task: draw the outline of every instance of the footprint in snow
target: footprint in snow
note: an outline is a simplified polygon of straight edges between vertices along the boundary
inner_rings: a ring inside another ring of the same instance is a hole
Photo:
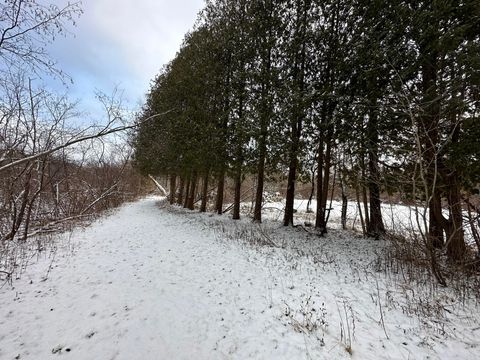
[[[52,354],[58,354],[62,352],[63,350],[68,353],[69,352],[71,351],[71,348],[67,347],[65,347],[62,345],[58,345],[52,349]]]

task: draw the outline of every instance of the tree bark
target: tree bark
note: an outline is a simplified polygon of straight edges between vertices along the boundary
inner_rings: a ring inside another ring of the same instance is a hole
[[[239,220],[240,218],[240,210],[241,194],[242,174],[241,170],[241,166],[237,166],[237,168],[234,181],[235,181],[235,188],[234,199],[233,212],[232,219],[235,220]]]
[[[329,121],[333,115],[333,105],[325,101],[322,107],[322,119],[321,123],[325,126],[326,129],[320,133],[319,142],[319,149],[317,171],[318,172],[317,179],[317,201],[316,222],[315,227],[323,234],[327,233],[327,212],[328,190],[330,182],[331,155],[332,149],[332,143],[333,129]]]
[[[325,222],[325,210],[322,206],[323,202],[323,194],[324,196],[323,187],[323,181],[324,159],[324,144],[323,131],[320,135],[319,144],[317,166],[317,195],[316,197],[317,201],[316,218],[316,222],[315,227],[320,230],[324,229],[326,225]]]
[[[260,151],[258,164],[257,169],[257,185],[255,199],[254,216],[253,220],[256,222],[262,222],[262,208],[264,184],[265,165],[266,155],[266,141],[265,136],[262,135],[260,144],[259,145]]]
[[[294,211],[295,188],[298,163],[298,156],[302,131],[303,119],[304,84],[306,56],[305,32],[307,28],[307,16],[311,2],[302,2],[298,1],[296,5],[296,27],[294,37],[296,37],[299,44],[299,49],[295,49],[293,72],[292,77],[294,98],[298,99],[293,104],[292,109],[290,129],[291,140],[289,170],[287,185],[286,201],[283,225],[286,226],[293,225]]]
[[[448,203],[450,215],[449,220],[449,225],[447,233],[447,254],[450,259],[458,262],[464,258],[466,252],[466,248],[464,236],[463,221],[463,214],[462,203],[457,175],[454,171],[449,177],[449,184]]]
[[[429,222],[428,237],[427,241],[431,243],[433,247],[439,248],[443,247],[445,243],[444,234],[445,229],[443,219],[441,204],[441,196],[439,190],[438,168],[439,168],[438,156],[436,147],[439,143],[439,129],[440,105],[438,99],[437,74],[438,70],[438,34],[435,28],[439,24],[432,24],[431,32],[426,37],[420,45],[420,54],[422,58],[421,70],[422,72],[422,87],[424,108],[422,114],[419,118],[419,126],[421,133],[422,153],[421,155],[426,166],[426,181],[427,197],[429,212]]]
[[[194,210],[195,199],[196,195],[197,185],[198,177],[197,172],[195,169],[193,172],[191,181],[190,186],[188,199],[187,208],[191,210]]]
[[[344,178],[344,176],[341,171],[340,175],[341,191],[342,202],[341,215],[341,220],[342,230],[346,230],[347,226],[346,225],[347,221],[347,217],[348,199],[346,192],[346,186]]]
[[[265,168],[267,153],[267,143],[269,116],[270,115],[268,110],[269,108],[267,97],[269,92],[268,90],[268,86],[264,84],[262,87],[262,102],[264,102],[262,105],[263,109],[261,115],[261,126],[259,140],[259,156],[257,168],[257,186],[256,191],[254,212],[254,216],[253,220],[256,222],[261,222],[262,220],[263,193],[264,189]],[[270,69],[270,65],[268,65],[268,69]]]
[[[311,189],[309,197],[307,204],[307,213],[312,213],[311,206],[313,198],[315,191],[315,176],[316,172],[314,167],[312,170],[311,185]]]
[[[173,205],[175,201],[176,185],[176,175],[172,174],[170,176],[170,194],[169,196],[170,204]]]
[[[191,178],[189,174],[187,177],[186,183],[185,196],[183,207],[186,208],[188,208],[188,203],[190,191],[191,185]]]
[[[370,212],[369,221],[367,227],[367,234],[372,237],[378,238],[385,233],[385,229],[383,221],[381,209],[380,186],[380,174],[378,160],[378,144],[379,140],[378,127],[378,120],[374,105],[372,105],[372,109],[370,112],[367,128],[368,136],[368,161],[369,173],[368,182],[370,206]]]
[[[178,195],[177,199],[177,203],[178,205],[182,205],[183,201],[183,197],[185,188],[185,180],[184,176],[180,176],[180,182]]]
[[[287,183],[286,202],[284,216],[283,225],[286,226],[293,225],[294,204],[296,175],[298,160],[297,158],[298,146],[297,144],[293,144],[291,149],[289,171]],[[296,140],[293,141],[297,142]],[[296,137],[296,135],[293,136]]]
[[[208,197],[208,189],[209,177],[210,173],[209,169],[207,169],[204,176],[203,180],[202,197],[201,203],[200,212],[206,212],[206,209]]]
[[[216,203],[216,210],[217,214],[222,215],[223,213],[224,192],[225,182],[225,170],[223,166],[219,174],[217,190]]]

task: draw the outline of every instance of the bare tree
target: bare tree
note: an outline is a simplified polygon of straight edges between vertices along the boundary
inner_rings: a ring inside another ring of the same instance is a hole
[[[35,0],[5,0],[0,6],[0,68],[2,72],[32,70],[37,74],[46,72],[51,74],[62,75],[61,70],[57,69],[54,62],[49,55],[46,49],[46,45],[54,40],[59,35],[68,33],[67,24],[75,25],[75,20],[83,13],[79,2],[68,3],[63,6],[51,5],[44,5]]]

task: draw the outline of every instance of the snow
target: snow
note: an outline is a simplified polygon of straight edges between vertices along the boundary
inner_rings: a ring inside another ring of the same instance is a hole
[[[425,233],[425,224],[428,223],[428,210],[421,205],[415,206],[409,206],[401,204],[387,203],[383,202],[381,205],[383,219],[385,228],[397,234],[410,235],[414,233],[418,234],[420,229]],[[294,207],[297,211],[296,217],[296,221],[300,223],[305,222],[315,224],[315,214],[317,203],[313,198],[310,208],[314,213],[307,213],[307,206],[308,200],[302,199],[298,199],[294,201]],[[341,213],[342,203],[334,199],[332,202],[328,201],[327,208],[330,208],[330,216],[327,227],[341,229]],[[361,231],[361,222],[356,201],[349,200],[347,206],[347,227]],[[282,220],[285,203],[285,201],[272,202],[265,203],[265,218],[272,220]],[[468,215],[466,211],[464,213],[464,229],[467,242],[474,244],[474,240],[470,230],[470,226],[468,222]],[[444,217],[449,218],[448,210],[444,208]],[[249,209],[249,205],[245,204],[245,210]],[[362,213],[364,211],[362,202]]]
[[[351,233],[333,229],[326,238],[319,238],[300,229],[284,229],[272,220],[259,227],[246,220],[234,222],[227,217],[189,212],[179,208],[161,207],[160,199],[152,197],[128,204],[85,229],[76,229],[72,235],[59,236],[55,258],[46,256],[29,266],[20,279],[0,289],[0,359],[45,359],[61,357],[67,359],[341,359],[447,359],[452,358],[477,359],[479,351],[480,321],[477,305],[473,299],[459,300],[451,290],[405,283],[400,276],[378,270],[376,259],[386,245],[383,241],[365,240]],[[270,239],[280,247],[257,245]]]

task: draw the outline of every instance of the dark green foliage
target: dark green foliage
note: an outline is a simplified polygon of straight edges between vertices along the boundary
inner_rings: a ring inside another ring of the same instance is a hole
[[[380,205],[384,194],[399,195],[402,199],[419,200],[431,209],[432,228],[437,228],[436,237],[448,236],[461,209],[461,198],[475,191],[480,181],[479,111],[480,55],[480,8],[477,1],[343,0],[212,0],[207,3],[194,30],[188,34],[175,59],[165,67],[153,83],[140,119],[172,109],[164,119],[143,123],[135,139],[135,158],[137,166],[143,173],[173,174],[186,178],[194,173],[211,174],[222,183],[225,175],[234,179],[238,203],[242,179],[249,173],[258,178],[255,219],[260,222],[264,180],[271,176],[288,178],[287,212],[284,224],[293,224],[293,199],[296,181],[311,182],[315,171],[317,199],[317,227],[325,233],[328,219],[327,199],[335,182],[334,174],[341,173],[343,180],[365,205],[365,231],[376,237],[384,232]],[[450,218],[446,220],[438,209],[447,202]]]

